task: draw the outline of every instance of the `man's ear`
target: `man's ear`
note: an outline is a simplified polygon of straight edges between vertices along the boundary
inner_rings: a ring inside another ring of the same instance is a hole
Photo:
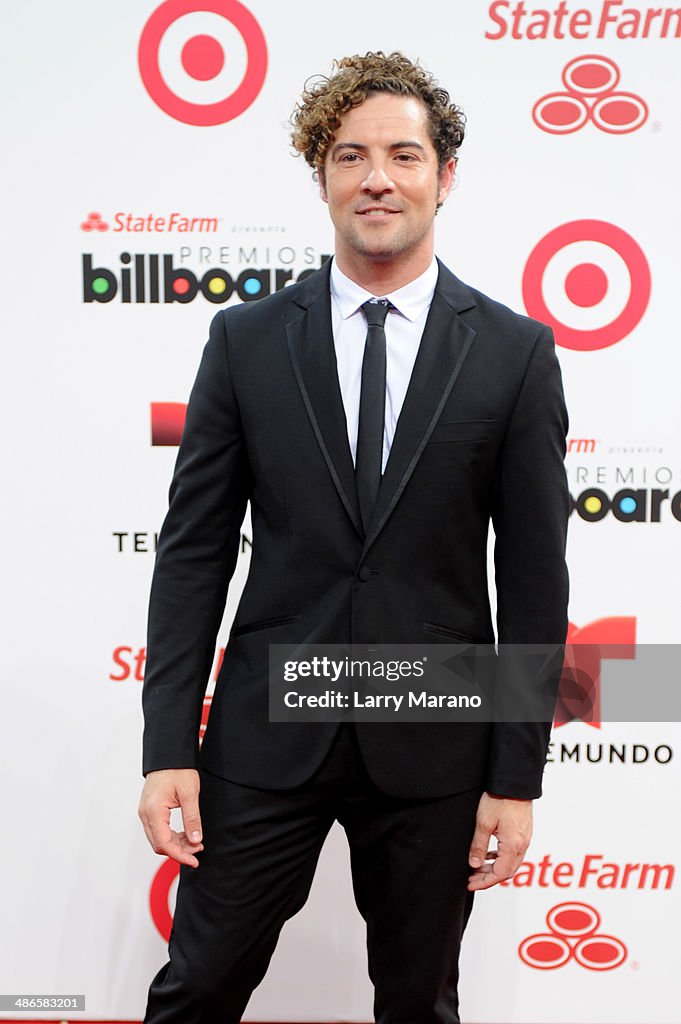
[[[328,200],[326,191],[325,174],[325,170],[323,166],[322,166],[317,169],[317,174],[320,191],[320,196],[323,201],[328,203]]]
[[[450,192],[454,182],[455,172],[457,162],[457,158],[451,158],[439,172],[438,206],[444,203]]]

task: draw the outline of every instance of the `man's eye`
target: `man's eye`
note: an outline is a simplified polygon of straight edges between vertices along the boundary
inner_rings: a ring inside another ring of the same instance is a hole
[[[341,162],[355,162],[358,158],[358,154],[354,153],[346,153],[341,158]]]

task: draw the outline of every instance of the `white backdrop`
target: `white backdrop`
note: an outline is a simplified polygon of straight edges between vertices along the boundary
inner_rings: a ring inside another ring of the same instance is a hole
[[[678,326],[674,308],[680,279],[678,183],[681,21],[670,8],[566,0],[550,12],[512,3],[393,3],[389,9],[348,0],[343,5],[126,0],[116,5],[5,4],[3,23],[4,166],[2,263],[4,360],[3,643],[3,900],[0,993],[86,993],[87,1019],[141,1019],[149,980],[165,959],[164,926],[175,898],[167,867],[149,850],[136,817],[140,777],[140,697],[148,585],[176,449],[174,420],[151,403],[185,403],[215,306],[200,293],[190,303],[164,301],[175,270],[201,277],[216,267],[240,282],[239,302],[279,269],[299,274],[333,250],[330,224],[306,165],[290,156],[285,122],[307,76],[328,71],[334,55],[399,48],[434,71],[470,118],[456,189],[438,218],[438,253],[460,277],[514,307],[554,323],[571,416],[569,478],[575,501],[569,544],[572,638],[642,644],[678,642],[681,511],[671,500],[681,489]],[[671,980],[678,970],[679,724],[579,722],[556,727],[533,846],[515,883],[478,895],[463,954],[462,1008],[470,1024],[677,1024],[681,1018]],[[249,1020],[368,1021],[372,991],[365,974],[362,923],[353,907],[344,837],[334,831],[325,849],[309,904],[287,927],[268,976],[249,1006]],[[249,557],[246,539],[225,620],[228,627]],[[651,513],[652,490],[668,490],[658,515]]]

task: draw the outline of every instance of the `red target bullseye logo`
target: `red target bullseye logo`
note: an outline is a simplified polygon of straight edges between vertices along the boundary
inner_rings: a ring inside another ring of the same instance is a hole
[[[170,905],[171,890],[176,879],[179,874],[180,865],[169,858],[163,862],[153,878],[149,898],[149,907],[154,924],[161,935],[165,940],[169,940],[172,924],[172,915]]]
[[[173,914],[171,907],[171,898],[173,894],[175,882],[179,875],[180,864],[168,857],[162,863],[153,878],[149,895],[149,907],[152,919],[158,931],[165,941],[169,940],[172,926]],[[203,702],[199,738],[201,745],[206,728],[212,700],[212,695],[205,695]]]
[[[578,131],[590,120],[601,131],[611,134],[625,134],[639,129],[648,117],[648,109],[644,99],[633,93],[616,91],[621,75],[618,65],[612,59],[599,55],[591,54],[576,58],[568,62],[563,69],[561,77],[566,91],[550,93],[540,98],[534,105],[532,116],[537,127],[551,134],[563,135]]]
[[[596,220],[580,220],[566,223],[552,230],[539,241],[528,258],[523,275],[522,290],[525,307],[529,315],[553,327],[557,344],[573,350],[590,351],[611,346],[626,337],[640,321],[647,307],[651,290],[651,277],[647,259],[637,242],[624,230],[608,222]]]
[[[250,11],[238,0],[167,0],[154,10],[143,28],[138,47],[138,64],[143,83],[152,99],[165,113],[184,123],[197,126],[215,126],[235,119],[252,104],[261,90],[267,70],[267,46],[261,27]],[[239,58],[245,66],[241,70]]]
[[[567,902],[554,906],[547,914],[547,922],[550,932],[531,935],[521,942],[518,950],[520,957],[526,965],[541,970],[554,970],[573,960],[581,966],[594,971],[611,970],[621,965],[627,957],[627,947],[618,937],[597,933],[600,922],[600,914],[591,905],[577,902]]]

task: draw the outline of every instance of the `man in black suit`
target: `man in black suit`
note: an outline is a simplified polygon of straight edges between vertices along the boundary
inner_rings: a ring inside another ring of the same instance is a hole
[[[462,114],[428,73],[399,54],[371,53],[338,61],[333,75],[308,88],[294,116],[293,143],[315,170],[335,228],[335,259],[307,279],[263,300],[229,308],[216,315],[191,397],[153,579],[144,699],[146,781],[139,811],[152,847],[182,864],[169,960],[151,984],[147,1022],[237,1022],[266,969],[283,923],[304,904],[324,838],[335,819],[347,832],[356,900],[365,922],[378,1024],[451,1024],[458,1021],[458,950],[474,893],[514,874],[530,840],[532,800],[540,795],[549,723],[277,723],[268,721],[268,649],[275,643],[494,643],[485,566],[489,523],[494,525],[498,640],[502,644],[562,644],[566,633],[567,578],[564,555],[568,500],[563,461],[567,420],[551,332],[464,285],[434,259],[434,216],[450,192],[463,128]],[[197,741],[201,705],[248,501],[252,514],[253,550],[249,576],[233,624],[200,754]],[[182,807],[183,832],[170,831],[170,808]]]

